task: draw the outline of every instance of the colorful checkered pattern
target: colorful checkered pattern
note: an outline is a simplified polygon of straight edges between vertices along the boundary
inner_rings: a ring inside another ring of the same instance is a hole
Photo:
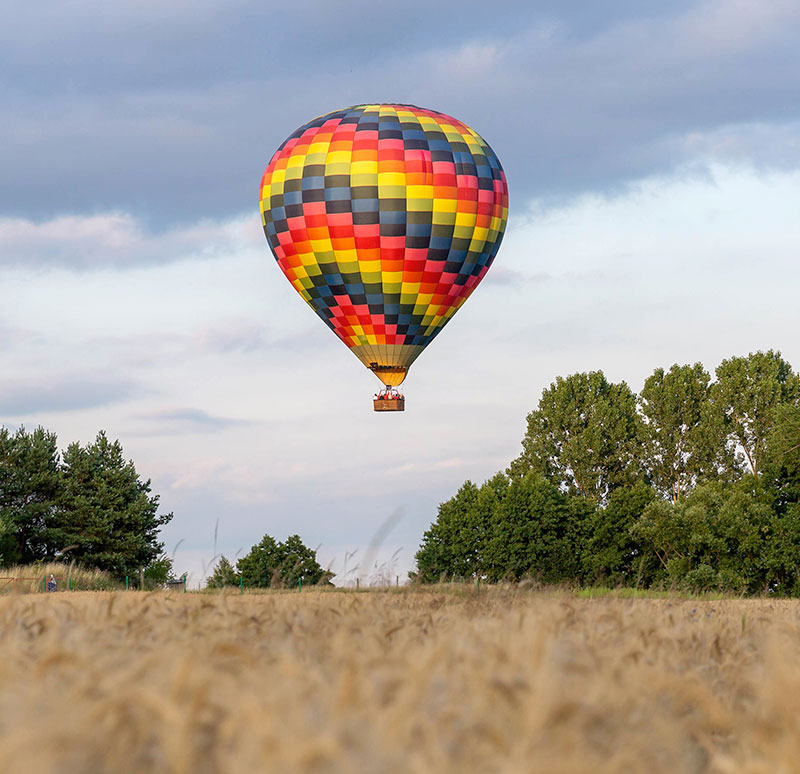
[[[261,212],[265,235],[281,269],[300,294],[364,364],[376,371],[395,369],[403,373],[470,295],[490,266],[498,250],[506,225],[508,205],[507,183],[499,160],[485,141],[465,124],[441,113],[408,105],[374,104],[351,107],[319,117],[296,130],[274,154],[261,180]]]

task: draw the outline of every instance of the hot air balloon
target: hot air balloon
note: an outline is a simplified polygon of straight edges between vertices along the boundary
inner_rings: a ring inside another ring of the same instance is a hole
[[[268,164],[261,181],[261,215],[266,238],[281,270],[307,303],[368,369],[378,377],[383,387],[373,403],[376,410],[403,411],[404,400],[397,390],[412,364],[475,289],[495,259],[506,226],[508,207],[507,185],[502,166],[490,146],[467,125],[440,112],[402,104],[364,104],[328,113],[301,126],[282,143]]]

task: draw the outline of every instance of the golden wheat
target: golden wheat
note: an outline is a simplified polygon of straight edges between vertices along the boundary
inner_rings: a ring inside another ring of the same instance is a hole
[[[795,602],[763,600],[580,599],[563,594],[486,587],[482,589],[277,593],[253,595],[86,592],[8,596],[0,599],[0,767],[3,774],[139,773],[362,772],[366,774],[486,772],[670,772],[779,774],[800,771],[800,616]]]

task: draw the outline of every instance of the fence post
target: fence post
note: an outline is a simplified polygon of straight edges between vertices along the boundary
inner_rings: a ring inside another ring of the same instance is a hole
[[[298,581],[298,587],[299,591],[302,591],[302,578],[299,578]]]
[[[240,577],[240,594],[243,594],[243,574],[241,574]]]
[[[399,576],[396,576],[396,587],[399,587]]]
[[[129,577],[127,574],[125,577],[125,585],[126,591],[129,590]]]
[[[357,591],[360,587],[360,580],[357,576],[356,581],[356,585]]]
[[[71,591],[71,575],[68,574],[68,591]]]
[[[47,592],[47,577],[45,574],[43,577],[43,591]]]

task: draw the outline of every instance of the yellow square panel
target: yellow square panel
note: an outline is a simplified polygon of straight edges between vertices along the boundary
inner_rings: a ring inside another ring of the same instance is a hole
[[[314,253],[323,252],[333,252],[333,247],[330,239],[323,239],[319,240],[310,240],[311,247]]]
[[[438,198],[433,200],[434,209],[434,213],[441,212],[456,212],[458,203],[457,199]]]
[[[392,186],[405,187],[406,177],[404,173],[396,172],[379,172],[378,177],[378,182],[379,186]]]

